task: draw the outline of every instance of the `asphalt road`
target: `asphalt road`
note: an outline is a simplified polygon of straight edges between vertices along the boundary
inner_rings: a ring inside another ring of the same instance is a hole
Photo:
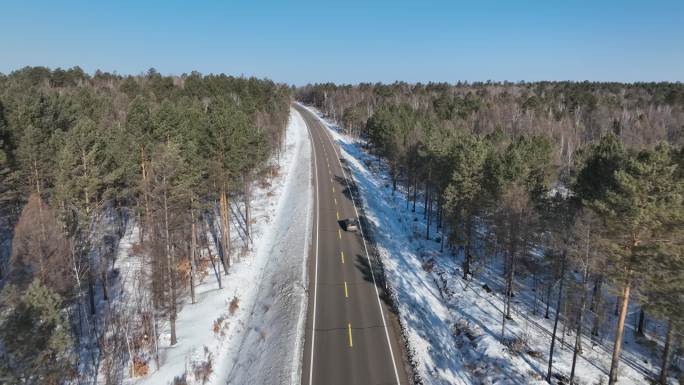
[[[358,214],[348,190],[348,176],[343,170],[338,148],[318,119],[307,110],[295,105],[307,124],[311,136],[313,147],[315,204],[313,234],[309,268],[310,278],[307,320],[301,383],[307,385],[361,384],[365,385],[388,384],[408,384],[400,342],[396,331],[397,327],[386,304],[381,300],[375,283],[378,279],[369,267],[374,262],[369,258],[362,232],[345,232],[337,221],[346,218],[356,218]]]

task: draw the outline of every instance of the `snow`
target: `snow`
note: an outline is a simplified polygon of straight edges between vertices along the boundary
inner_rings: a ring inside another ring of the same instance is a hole
[[[292,108],[286,132],[285,149],[280,161],[280,175],[273,179],[269,187],[255,184],[252,206],[254,248],[230,267],[228,276],[223,276],[223,289],[219,289],[212,271],[196,288],[197,304],[190,304],[189,298],[185,298],[176,323],[178,343],[169,347],[169,329],[164,320],[158,320],[160,361],[160,367],[156,368],[151,358],[151,373],[142,378],[128,379],[126,383],[140,385],[166,385],[187,372],[188,383],[202,383],[201,379],[194,378],[193,369],[211,359],[213,371],[206,384],[275,384],[291,384],[299,382],[306,310],[306,261],[311,230],[311,205],[313,193],[311,181],[311,151],[307,128],[299,113]],[[138,230],[131,225],[120,244],[116,266],[121,272],[122,291],[132,293],[136,275],[142,268],[140,258],[132,256],[128,249],[137,242]],[[228,307],[234,298],[238,298],[238,307],[232,314]],[[214,322],[221,319],[218,333],[213,332]],[[292,218],[301,218],[297,226],[293,226]]]
[[[503,300],[501,295],[500,264],[497,258],[487,258],[491,262],[470,283],[462,279],[461,256],[440,249],[441,234],[432,229],[431,239],[425,240],[426,226],[421,203],[413,213],[401,192],[392,193],[392,183],[385,166],[363,150],[363,141],[348,136],[333,122],[326,119],[315,108],[309,108],[324,124],[341,149],[342,156],[347,160],[362,197],[366,216],[384,266],[388,281],[395,295],[401,324],[405,331],[419,381],[430,384],[543,384],[546,373],[553,317],[546,319],[541,315],[533,315],[531,290],[515,297],[513,320],[506,322],[506,338],[511,341],[516,338],[527,343],[509,348],[500,343]],[[592,345],[588,339],[584,339],[584,354],[578,358],[576,374],[579,384],[607,383],[610,360],[610,349]],[[563,325],[559,324],[558,338],[554,355],[554,372],[569,376],[575,334],[565,334],[565,347],[559,344]],[[635,346],[631,332],[627,331],[624,352],[652,373],[657,373],[657,358]],[[643,384],[648,382],[641,372],[621,362],[619,384]],[[489,293],[482,288],[485,284],[494,290]],[[604,338],[610,341],[612,332]]]

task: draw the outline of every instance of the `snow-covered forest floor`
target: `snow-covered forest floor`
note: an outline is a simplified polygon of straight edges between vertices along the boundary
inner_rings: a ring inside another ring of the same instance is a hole
[[[396,295],[400,318],[408,336],[409,348],[416,361],[418,375],[425,384],[542,384],[546,375],[555,309],[551,305],[551,317],[547,319],[532,290],[531,281],[517,281],[513,320],[506,323],[506,346],[500,342],[503,304],[500,258],[480,252],[485,262],[470,282],[462,279],[462,257],[446,249],[440,253],[441,234],[433,229],[429,240],[425,240],[426,226],[422,206],[419,201],[414,213],[401,191],[392,192],[391,179],[384,164],[364,150],[364,142],[344,134],[336,123],[323,117],[321,113],[310,108],[324,123],[342,150],[342,154],[349,164],[363,199],[365,213],[385,268],[386,276]],[[638,342],[633,329],[627,328],[619,374],[620,384],[645,384],[658,373],[662,326],[653,320],[647,323],[647,337]],[[602,344],[592,344],[589,338],[583,338],[584,352],[578,359],[576,374],[578,384],[607,384],[614,332],[610,313],[601,331]],[[554,382],[566,384],[570,371],[575,334],[561,323],[558,328],[558,338],[554,355]],[[630,321],[633,325],[638,308],[635,303],[630,309]]]
[[[157,319],[159,367],[155,366],[155,357],[148,357],[149,371],[146,376],[126,379],[126,383],[140,385],[167,385],[182,377],[190,384],[266,384],[293,384],[299,382],[306,306],[306,258],[310,239],[312,190],[310,165],[311,161],[310,141],[305,123],[297,111],[291,110],[286,132],[285,147],[280,159],[278,175],[267,183],[255,182],[252,203],[252,232],[253,246],[232,265],[228,275],[222,275],[223,288],[219,289],[218,282],[211,264],[198,268],[202,277],[196,287],[197,303],[191,304],[189,295],[180,298],[181,305],[176,324],[178,343],[169,347],[169,325],[166,319]],[[138,287],[145,275],[145,265],[140,255],[134,252],[139,236],[137,225],[130,223],[120,242],[115,266],[120,276],[116,299],[123,308],[129,308],[134,315],[134,309],[148,299],[140,298]],[[238,220],[232,215],[232,234],[234,244],[242,244]],[[217,252],[211,233],[206,233],[215,256]],[[302,218],[297,227],[293,226],[292,218]],[[202,378],[207,371],[203,368],[210,368],[206,383]]]

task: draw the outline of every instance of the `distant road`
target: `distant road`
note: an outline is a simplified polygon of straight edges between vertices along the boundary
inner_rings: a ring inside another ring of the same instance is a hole
[[[315,203],[313,236],[309,268],[309,298],[301,384],[306,385],[350,385],[409,384],[402,362],[402,349],[390,316],[390,310],[379,297],[370,268],[371,260],[368,256],[361,233],[346,232],[338,225],[338,219],[356,218],[357,212],[347,189],[347,176],[341,167],[339,150],[319,120],[305,108],[295,105],[307,124],[313,143]]]

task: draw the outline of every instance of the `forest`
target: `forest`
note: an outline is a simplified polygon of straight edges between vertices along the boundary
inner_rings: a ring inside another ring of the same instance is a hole
[[[231,244],[230,218],[237,214],[243,224],[240,237],[250,239],[250,206],[252,182],[274,172],[270,159],[277,159],[282,148],[292,89],[271,80],[196,73],[165,77],[153,69],[135,77],[97,71],[91,76],[78,67],[52,70],[44,67],[28,67],[0,76],[0,254],[0,281],[3,289],[0,299],[0,383],[58,384],[77,377],[90,378],[101,375],[107,383],[119,383],[117,360],[144,344],[157,344],[156,320],[165,319],[171,326],[170,345],[176,344],[175,322],[181,297],[189,296],[194,304],[199,263],[209,263],[219,283],[245,246]],[[146,301],[130,311],[109,311],[112,286],[118,274],[112,267],[116,247],[128,223],[135,223],[140,234],[136,252],[145,255],[147,276],[141,286]],[[217,255],[212,255],[206,234],[215,231]]]
[[[349,134],[365,139],[372,155],[390,171],[392,188],[414,212],[423,206],[427,225],[424,238],[438,240],[442,248],[462,257],[462,278],[471,280],[496,260],[503,264],[505,307],[502,312],[502,341],[514,298],[524,277],[539,295],[540,310],[557,322],[562,317],[577,329],[573,355],[581,355],[583,328],[594,338],[599,339],[608,315],[614,312],[613,356],[609,384],[619,381],[619,361],[629,306],[639,306],[638,334],[650,318],[665,324],[658,382],[666,383],[674,355],[683,346],[684,322],[684,85],[677,83],[592,83],[588,82],[376,84],[343,85],[317,84],[296,88],[262,79],[196,73],[165,77],[152,68],[142,75],[126,76],[98,71],[91,75],[76,67],[70,69],[27,67],[0,77],[0,382],[55,384],[79,377],[101,376],[105,383],[121,383],[121,359],[133,359],[132,350],[145,351],[155,361],[159,319],[170,324],[170,346],[176,345],[175,320],[185,297],[194,304],[196,283],[208,273],[220,283],[250,245],[252,185],[278,172],[272,161],[281,155],[292,97],[315,107],[342,124]],[[122,311],[108,311],[119,272],[113,266],[118,241],[133,223],[141,241],[131,247],[144,258],[147,275],[139,287],[143,300]],[[241,244],[233,244],[230,223],[238,218]],[[550,350],[548,377],[552,375],[555,328]],[[133,377],[145,367],[130,362]]]
[[[684,85],[677,83],[640,83],[632,84],[579,82],[412,84],[398,82],[393,84],[364,84],[352,85],[314,84],[297,89],[297,98],[339,122],[347,133],[365,139],[369,149],[388,170],[394,193],[404,195],[406,207],[416,210],[416,201],[421,202],[427,222],[424,238],[440,241],[442,247],[462,256],[462,276],[467,280],[480,273],[496,259],[503,265],[502,273],[504,302],[501,330],[502,343],[506,324],[512,319],[511,304],[523,277],[530,281],[546,317],[555,318],[546,378],[550,382],[559,316],[577,329],[569,384],[575,380],[575,360],[582,351],[582,328],[590,328],[592,339],[597,339],[608,314],[615,312],[615,334],[606,338],[613,340],[609,384],[616,383],[627,314],[630,303],[640,306],[637,333],[643,335],[645,318],[660,320],[666,325],[660,354],[661,370],[655,381],[666,384],[674,351],[681,348],[684,325],[684,178]]]

